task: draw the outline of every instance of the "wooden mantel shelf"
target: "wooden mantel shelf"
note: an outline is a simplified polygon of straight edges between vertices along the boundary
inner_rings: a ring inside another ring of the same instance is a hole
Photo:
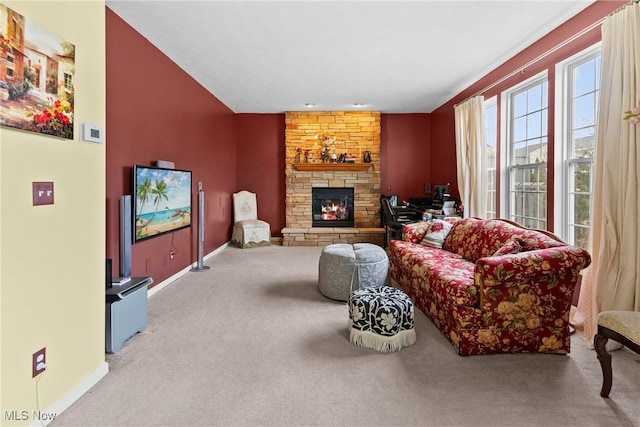
[[[367,171],[372,165],[372,163],[293,163],[293,165],[297,170],[302,171]]]

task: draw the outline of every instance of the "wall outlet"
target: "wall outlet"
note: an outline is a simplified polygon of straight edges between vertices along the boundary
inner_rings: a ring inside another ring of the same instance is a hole
[[[35,377],[41,373],[46,369],[46,348],[42,348],[33,354],[32,359],[32,378]]]

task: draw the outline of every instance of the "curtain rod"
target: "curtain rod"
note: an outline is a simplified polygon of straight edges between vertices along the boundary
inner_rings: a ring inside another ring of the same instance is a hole
[[[611,16],[624,9],[628,6],[632,5],[635,3],[640,3],[640,0],[629,0],[628,3],[625,4],[621,6],[609,14],[608,16]]]
[[[570,43],[602,24],[602,23],[606,18],[605,16],[574,35],[568,39],[553,47],[537,57],[523,65],[486,87],[461,101],[461,102],[454,104],[454,108],[463,103],[476,96],[481,95],[519,73],[523,71],[527,68],[550,55]],[[631,0],[631,2],[638,2],[639,0]]]

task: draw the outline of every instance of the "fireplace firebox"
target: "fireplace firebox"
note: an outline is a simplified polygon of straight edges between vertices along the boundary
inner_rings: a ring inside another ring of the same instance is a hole
[[[354,193],[353,188],[338,188],[314,187],[312,190],[312,227],[354,227]]]

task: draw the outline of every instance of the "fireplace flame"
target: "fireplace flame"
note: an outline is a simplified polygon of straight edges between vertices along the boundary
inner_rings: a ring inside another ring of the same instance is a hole
[[[345,220],[348,218],[348,214],[347,209],[344,205],[340,204],[336,204],[332,202],[332,203],[326,205],[322,205],[322,214],[321,216],[322,220]]]

